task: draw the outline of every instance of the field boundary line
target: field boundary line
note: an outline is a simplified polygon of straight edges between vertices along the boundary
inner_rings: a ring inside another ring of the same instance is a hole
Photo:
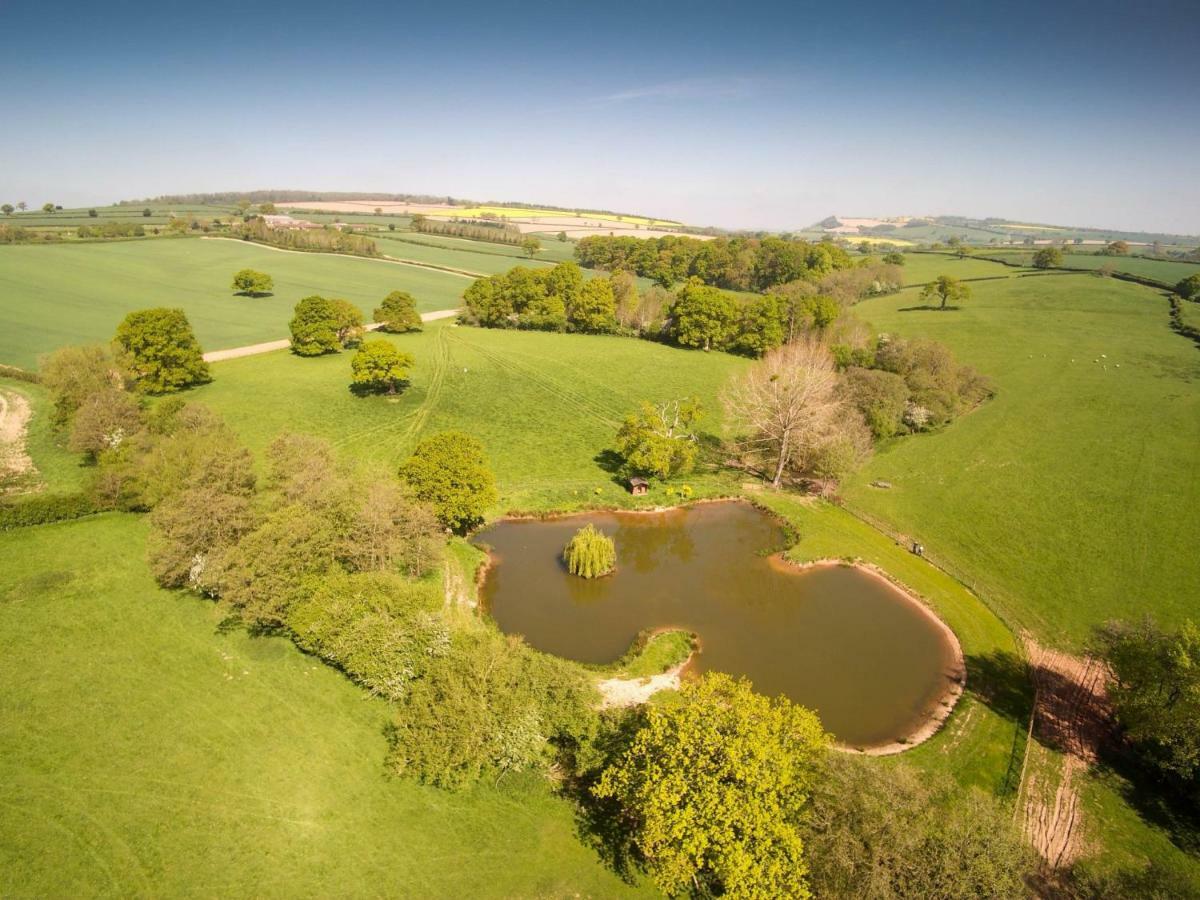
[[[290,253],[308,256],[328,256],[407,266],[441,272],[459,277],[475,279],[484,276],[480,274],[408,260],[388,256],[372,257],[325,251],[309,251],[278,247],[264,242],[243,240],[238,238],[218,236],[204,236],[200,240],[220,240],[258,247],[277,252]]]

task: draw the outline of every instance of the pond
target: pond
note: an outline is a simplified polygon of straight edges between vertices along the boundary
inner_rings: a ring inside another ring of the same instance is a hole
[[[774,519],[747,503],[723,501],[653,513],[593,513],[543,520],[504,520],[482,531],[475,541],[490,548],[493,561],[481,589],[482,603],[505,633],[522,635],[536,649],[586,663],[609,663],[621,657],[644,629],[679,627],[699,634],[700,648],[688,668],[695,672],[714,670],[747,677],[761,694],[782,694],[818,712],[826,728],[845,746],[874,747],[909,738],[929,721],[947,695],[958,667],[957,644],[947,630],[925,608],[881,577],[856,567],[835,565],[798,569],[768,554],[782,548],[785,535]],[[617,572],[601,579],[587,580],[568,575],[560,553],[575,531],[589,522],[616,540]]]

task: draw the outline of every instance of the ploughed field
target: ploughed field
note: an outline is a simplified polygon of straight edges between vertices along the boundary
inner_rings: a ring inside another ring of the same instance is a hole
[[[701,645],[689,668],[698,673],[712,670],[746,676],[764,695],[782,694],[818,712],[826,728],[843,744],[863,748],[909,739],[935,713],[958,673],[958,657],[946,631],[919,605],[883,579],[854,567],[824,566],[803,571],[764,554],[783,548],[784,534],[772,518],[745,503],[710,503],[659,513],[599,513],[546,520],[504,520],[484,530],[475,540],[494,555],[480,597],[503,632],[522,635],[532,647],[582,662],[610,664],[626,652],[639,633],[672,627],[696,633]],[[616,541],[617,571],[602,578],[584,579],[568,574],[560,556],[574,531],[590,523]]]

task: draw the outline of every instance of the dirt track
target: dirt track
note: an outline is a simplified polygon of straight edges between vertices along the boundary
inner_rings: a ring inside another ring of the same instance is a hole
[[[25,398],[16,392],[0,391],[0,486],[8,479],[28,475],[34,471],[34,465],[25,448],[25,429],[31,414],[31,409]]]
[[[1083,850],[1083,823],[1078,781],[1098,757],[1100,747],[1110,737],[1109,713],[1105,691],[1106,671],[1097,659],[1076,657],[1042,647],[1027,636],[1025,640],[1036,691],[1032,736],[1035,743],[1028,751],[1040,755],[1043,764],[1053,758],[1041,748],[1048,748],[1062,754],[1057,771],[1045,765],[1035,766],[1021,791],[1025,803],[1017,813],[1023,815],[1023,831],[1052,874],[1066,868]]]
[[[213,351],[203,354],[203,359],[207,362],[215,362],[265,353],[288,348],[291,340],[285,339],[271,341],[229,349]],[[422,314],[421,318],[423,322],[427,322],[451,317],[458,313],[458,309],[445,309]],[[372,323],[365,326],[365,331],[373,331],[379,328],[378,323]]]

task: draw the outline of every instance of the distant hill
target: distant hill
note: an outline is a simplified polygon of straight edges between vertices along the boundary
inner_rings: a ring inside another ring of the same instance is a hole
[[[1069,242],[1079,244],[1104,244],[1119,239],[1138,246],[1160,244],[1165,248],[1193,248],[1200,245],[1200,236],[1031,223],[992,217],[979,219],[960,216],[925,216],[863,217],[831,216],[803,230],[805,234],[832,235],[849,239],[862,238],[877,241],[892,239],[899,244],[947,242],[952,237],[971,244],[1013,244]]]

